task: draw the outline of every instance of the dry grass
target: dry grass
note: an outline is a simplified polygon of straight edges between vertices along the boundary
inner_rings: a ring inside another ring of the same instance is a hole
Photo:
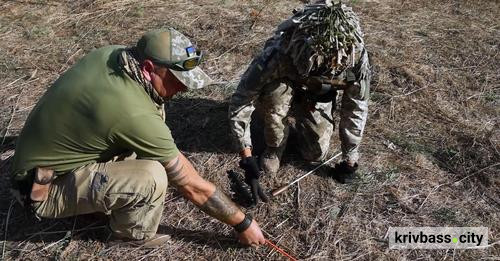
[[[500,146],[499,115],[500,111],[499,2],[482,0],[433,1],[359,0],[353,6],[361,16],[375,74],[372,86],[372,98],[368,125],[363,143],[361,167],[362,182],[357,185],[340,185],[323,174],[313,175],[268,204],[246,210],[255,216],[270,239],[300,259],[338,259],[376,260],[424,259],[457,260],[499,259],[499,245],[483,250],[389,250],[385,236],[389,226],[486,226],[490,228],[490,243],[500,241]],[[151,259],[228,260],[284,259],[269,248],[242,249],[231,239],[231,229],[212,220],[170,189],[160,230],[172,235],[172,243],[152,251],[106,246],[105,219],[92,216],[37,222],[16,206],[9,212],[8,175],[9,158],[13,153],[14,138],[19,132],[30,110],[44,91],[60,74],[93,48],[108,44],[133,44],[145,30],[170,25],[192,37],[207,54],[203,67],[220,84],[216,87],[176,98],[169,104],[167,121],[179,146],[190,158],[205,177],[229,192],[230,187],[226,171],[237,167],[237,154],[230,149],[226,115],[228,98],[243,71],[279,22],[288,16],[293,8],[302,6],[300,1],[255,1],[213,0],[177,1],[88,0],[70,1],[21,0],[0,2],[0,94],[1,160],[0,205],[1,237],[6,236],[5,259],[116,259],[147,260]],[[286,163],[278,175],[262,179],[265,186],[271,188],[287,182],[308,168],[291,151],[285,159]],[[335,138],[332,151],[336,150],[338,143]]]

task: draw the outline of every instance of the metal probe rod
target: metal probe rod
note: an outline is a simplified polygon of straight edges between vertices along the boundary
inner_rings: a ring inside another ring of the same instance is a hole
[[[287,185],[284,186],[274,190],[272,193],[272,195],[273,197],[278,195],[287,189],[292,185],[300,181],[300,180],[313,173],[321,167],[328,163],[342,154],[341,152],[332,157],[326,161],[325,161],[318,166],[312,170],[301,176]]]

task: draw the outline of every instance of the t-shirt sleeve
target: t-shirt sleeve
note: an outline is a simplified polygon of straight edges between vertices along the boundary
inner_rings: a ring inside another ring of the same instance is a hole
[[[111,131],[110,135],[110,139],[115,143],[122,148],[130,150],[137,154],[137,158],[144,159],[157,160],[161,162],[167,162],[175,158],[179,153],[170,130],[160,116],[152,114],[150,115],[138,115],[121,120]]]

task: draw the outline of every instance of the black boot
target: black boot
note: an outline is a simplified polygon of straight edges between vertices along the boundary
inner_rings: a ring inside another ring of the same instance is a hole
[[[354,182],[358,179],[356,172],[358,165],[356,162],[354,166],[350,166],[346,161],[342,161],[341,163],[337,163],[334,168],[332,168],[330,172],[330,176],[342,184],[350,184]]]

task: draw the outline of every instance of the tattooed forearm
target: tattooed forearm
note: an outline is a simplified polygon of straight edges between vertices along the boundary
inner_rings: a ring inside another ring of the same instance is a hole
[[[232,202],[230,198],[223,193],[218,191],[213,184],[203,179],[194,168],[187,158],[186,158],[180,153],[179,156],[165,164],[165,168],[170,183],[176,186],[185,197],[198,206],[203,211],[207,214],[227,224],[231,224],[235,223],[235,218],[239,219],[238,214],[244,215],[242,214],[237,206]]]
[[[177,157],[174,159],[165,166],[165,168],[169,182],[176,186],[183,186],[187,184],[188,182],[188,178],[187,174],[183,171],[184,165],[184,163],[181,157]]]
[[[235,204],[228,196],[216,189],[212,195],[208,199],[205,203],[200,206],[200,209],[209,215],[227,224],[231,218],[240,210]]]

